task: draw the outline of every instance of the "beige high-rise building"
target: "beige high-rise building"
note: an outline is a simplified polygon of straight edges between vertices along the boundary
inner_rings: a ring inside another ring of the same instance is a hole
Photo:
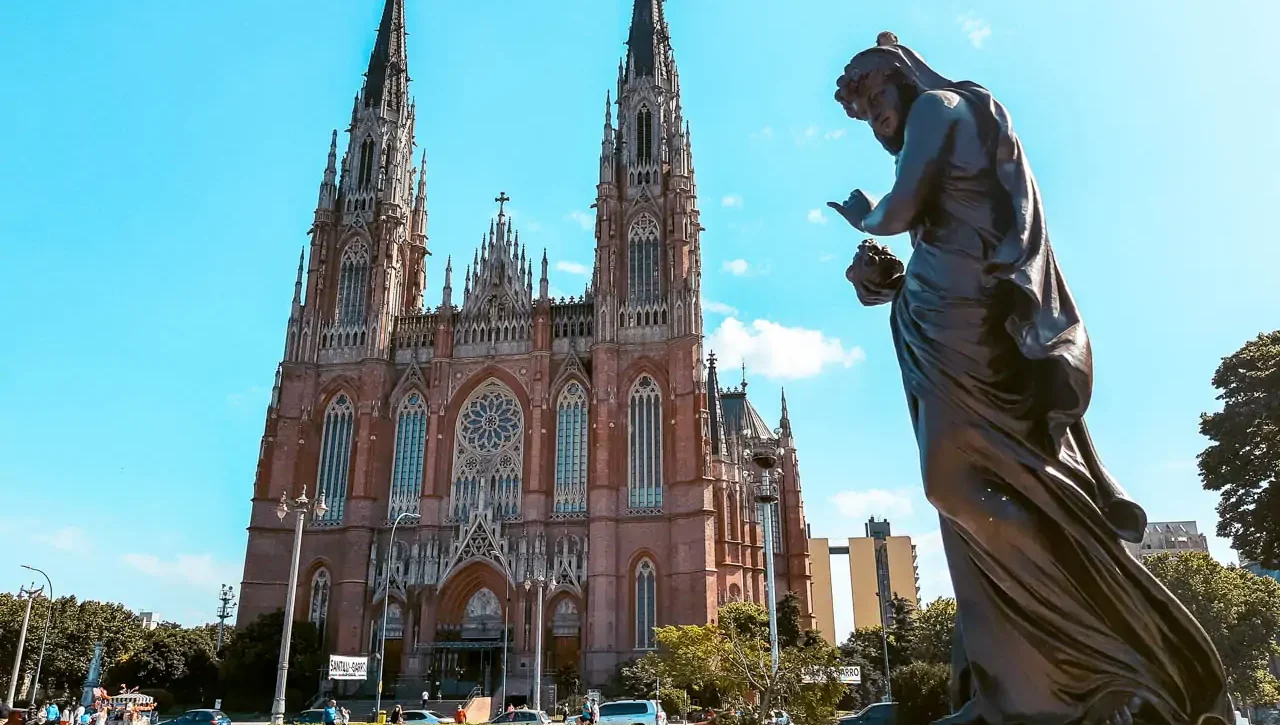
[[[854,623],[855,628],[880,626],[888,616],[884,606],[895,597],[901,597],[919,606],[918,574],[915,548],[909,536],[892,536],[888,520],[877,521],[873,516],[866,524],[864,537],[850,537],[845,545],[839,545],[839,539],[809,538],[813,592],[813,610],[817,627],[829,643],[838,644],[849,632],[836,632],[832,569],[832,556],[847,555]]]

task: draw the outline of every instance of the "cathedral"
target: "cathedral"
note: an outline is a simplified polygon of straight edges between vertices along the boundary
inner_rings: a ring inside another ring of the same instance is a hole
[[[276,515],[282,498],[322,497],[326,508],[308,514],[301,546],[294,615],[319,627],[328,654],[376,655],[384,628],[386,689],[459,698],[476,691],[507,701],[528,698],[539,679],[548,690],[554,673],[574,668],[587,688],[608,684],[620,665],[655,648],[655,626],[708,623],[727,600],[765,601],[764,505],[771,505],[776,596],[795,591],[811,627],[811,580],[797,456],[784,396],[778,426],[768,424],[748,399],[746,382],[721,388],[714,354],[703,354],[700,226],[689,128],[683,116],[680,84],[661,0],[635,0],[626,51],[604,111],[596,193],[595,252],[592,278],[580,297],[551,299],[546,256],[525,248],[498,192],[496,210],[469,264],[446,262],[440,292],[427,295],[428,213],[425,160],[415,164],[415,103],[410,95],[403,0],[386,0],[363,86],[356,98],[342,154],[334,131],[305,255],[299,263],[283,351],[268,409],[253,492],[239,614],[241,625],[286,606],[295,518]],[[761,476],[749,453],[762,448],[776,452],[777,504],[756,504],[752,486]]]

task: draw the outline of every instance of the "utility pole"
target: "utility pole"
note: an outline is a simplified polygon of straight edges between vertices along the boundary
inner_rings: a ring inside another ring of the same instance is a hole
[[[34,590],[35,582],[28,588],[20,587],[19,594],[20,598],[25,592],[27,596],[27,603],[18,641],[5,704],[12,707],[15,697],[17,684],[33,601],[36,595],[43,591],[43,587]]]
[[[220,654],[223,646],[225,621],[232,616],[232,610],[235,606],[234,599],[234,591],[232,587],[224,584],[221,588],[219,598],[220,604],[217,614],[218,624],[216,653]]]

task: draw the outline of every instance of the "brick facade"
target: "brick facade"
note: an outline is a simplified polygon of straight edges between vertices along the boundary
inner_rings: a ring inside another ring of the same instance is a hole
[[[732,598],[764,601],[763,530],[752,497],[744,445],[781,448],[777,589],[811,599],[808,551],[796,453],[784,400],[781,427],[772,432],[747,399],[745,386],[721,391],[714,365],[704,365],[700,295],[700,233],[691,149],[660,2],[638,0],[615,98],[606,108],[596,209],[596,256],[591,285],[579,299],[549,299],[544,253],[538,289],[534,290],[534,260],[521,245],[499,195],[498,213],[463,277],[462,305],[454,305],[452,262],[447,263],[439,306],[424,306],[427,215],[425,169],[412,164],[414,107],[409,99],[402,0],[387,0],[369,71],[354,109],[348,149],[339,162],[335,131],[305,263],[300,262],[283,357],[269,407],[254,490],[239,614],[242,623],[283,606],[292,542],[292,521],[277,518],[278,500],[328,487],[327,505],[343,504],[341,518],[308,524],[302,547],[295,617],[322,620],[326,647],[334,654],[370,654],[388,595],[401,613],[388,649],[387,676],[414,687],[452,679],[496,691],[494,653],[492,591],[509,626],[508,694],[528,692],[533,656],[532,618],[537,589],[524,587],[525,580],[555,579],[544,598],[545,668],[576,664],[588,686],[604,684],[620,662],[636,657],[640,561],[647,558],[655,569],[656,624],[702,624],[712,619],[719,603]],[[459,418],[485,390],[516,402],[521,429],[502,444],[520,452],[513,483],[491,472],[477,478],[476,493],[464,492]],[[571,384],[586,389],[586,480],[582,501],[556,493],[560,394]],[[646,375],[659,390],[660,430],[660,506],[634,506],[639,421],[630,396]],[[388,567],[390,518],[404,495],[413,496],[420,519],[401,523]],[[425,433],[400,421],[401,404],[415,393],[425,399]],[[326,438],[326,412],[345,400],[352,411],[348,430],[333,422]],[[414,462],[397,450],[399,440],[417,442]],[[421,463],[405,495],[399,470],[416,471]],[[317,598],[316,577],[325,579],[327,595]],[[344,478],[333,470],[348,455]]]

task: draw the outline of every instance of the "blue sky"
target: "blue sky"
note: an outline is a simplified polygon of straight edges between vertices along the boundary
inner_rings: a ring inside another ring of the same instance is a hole
[[[860,309],[842,273],[860,237],[824,209],[856,187],[883,194],[892,182],[892,161],[832,100],[835,79],[850,56],[890,28],[946,75],[984,83],[1010,109],[1043,191],[1052,238],[1094,340],[1097,385],[1089,421],[1107,465],[1156,520],[1193,519],[1212,532],[1216,497],[1199,490],[1197,415],[1216,406],[1209,379],[1220,358],[1280,319],[1275,232],[1264,216],[1280,196],[1275,94],[1266,91],[1280,56],[1268,33],[1280,20],[1274,3],[1073,2],[1059,3],[669,0],[667,8],[692,136],[702,214],[707,331],[728,372],[744,357],[755,403],[772,420],[785,384],[801,455],[807,510],[815,535],[855,536],[873,513],[918,539],[925,597],[949,592],[932,511],[924,500],[884,309]],[[373,41],[381,0],[309,0],[103,3],[67,0],[0,6],[1,197],[10,200],[0,235],[0,307],[9,323],[0,353],[0,537],[0,589],[17,589],[25,562],[48,569],[59,592],[113,599],[190,624],[211,618],[219,583],[239,583],[253,473],[272,374],[280,355],[298,251],[305,241],[332,127],[344,125]],[[627,0],[450,3],[408,0],[410,70],[418,106],[418,142],[429,155],[431,264],[426,299],[436,304],[446,255],[469,257],[503,189],[526,242],[549,250],[556,289],[580,293],[593,244],[584,216],[593,200],[605,91],[612,88],[631,8]],[[1224,541],[1214,540],[1214,554],[1234,559]]]

